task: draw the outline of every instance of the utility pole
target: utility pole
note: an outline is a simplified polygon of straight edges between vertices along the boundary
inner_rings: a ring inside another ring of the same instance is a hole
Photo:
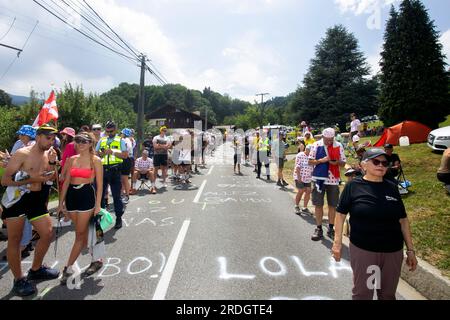
[[[263,115],[264,107],[263,109],[264,103],[264,96],[271,94],[269,93],[258,93],[260,94],[256,94],[256,96],[261,96],[261,101],[260,110],[261,114],[260,118],[260,122],[259,124],[262,130],[263,122],[262,124],[263,120]]]
[[[205,107],[205,131],[204,129],[205,133],[208,129],[208,110],[206,106]]]
[[[137,146],[138,156],[141,156],[141,146],[143,141],[144,119],[145,116],[144,113],[145,87],[145,83],[146,61],[146,56],[142,54],[141,55],[141,74],[140,81],[139,98],[138,107],[137,130],[138,135],[137,140]]]

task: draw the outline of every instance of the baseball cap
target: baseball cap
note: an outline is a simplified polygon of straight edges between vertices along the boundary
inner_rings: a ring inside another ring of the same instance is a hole
[[[372,149],[368,149],[364,154],[362,159],[363,161],[373,159],[383,155],[384,155],[385,157],[386,153],[383,149],[375,148],[370,148]]]
[[[393,148],[393,145],[391,144],[386,144],[385,143],[384,148],[391,149]]]
[[[102,129],[102,125],[98,124],[94,124],[92,127],[93,130],[98,129]]]
[[[18,135],[22,135],[30,137],[31,139],[35,139],[36,133],[36,129],[29,125],[24,125],[15,133]]]
[[[52,127],[49,125],[44,124],[38,128],[36,132],[36,136],[41,135],[48,135],[57,134],[58,132],[58,130],[57,129]]]
[[[69,127],[66,128],[59,133],[64,134],[62,133],[69,135],[67,136],[75,137],[76,133],[74,129]]]

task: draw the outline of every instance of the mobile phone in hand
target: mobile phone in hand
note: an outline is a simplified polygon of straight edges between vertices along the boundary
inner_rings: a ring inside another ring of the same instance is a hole
[[[47,171],[49,172],[45,172],[44,171],[43,176],[47,176],[45,177],[50,176],[51,176],[55,174],[55,171]]]

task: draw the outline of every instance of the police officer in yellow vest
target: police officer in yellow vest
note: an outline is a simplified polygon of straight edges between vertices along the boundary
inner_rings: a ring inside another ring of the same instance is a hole
[[[264,163],[265,169],[266,167],[266,172],[267,180],[270,180],[270,169],[269,167],[270,163],[268,153],[269,155],[270,147],[269,139],[267,136],[267,132],[266,134],[263,130],[261,136],[258,132],[255,141],[255,148],[257,152],[257,179],[260,179],[262,163]]]
[[[125,141],[120,138],[117,134],[116,136],[117,128],[114,122],[110,121],[106,124],[105,131],[105,136],[100,139],[96,147],[96,150],[99,156],[102,160],[104,170],[103,183],[102,208],[105,208],[105,196],[108,189],[107,186],[110,186],[113,198],[116,218],[116,223],[115,228],[119,230],[122,226],[122,216],[124,212],[123,204],[121,198],[121,190],[122,186],[121,179],[121,166],[123,162],[128,156],[127,148]]]

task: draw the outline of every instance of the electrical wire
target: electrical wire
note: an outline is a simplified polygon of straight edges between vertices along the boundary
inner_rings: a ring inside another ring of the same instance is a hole
[[[15,23],[16,19],[15,17],[11,25],[5,34],[1,37],[0,36],[0,41],[4,39],[9,33],[13,27]]]
[[[113,52],[128,59],[135,62],[135,58],[131,57],[120,52],[98,41],[79,29],[60,17],[54,13],[52,12],[38,1],[37,0],[33,0],[33,1],[45,10],[70,27],[83,35],[96,43]]]

